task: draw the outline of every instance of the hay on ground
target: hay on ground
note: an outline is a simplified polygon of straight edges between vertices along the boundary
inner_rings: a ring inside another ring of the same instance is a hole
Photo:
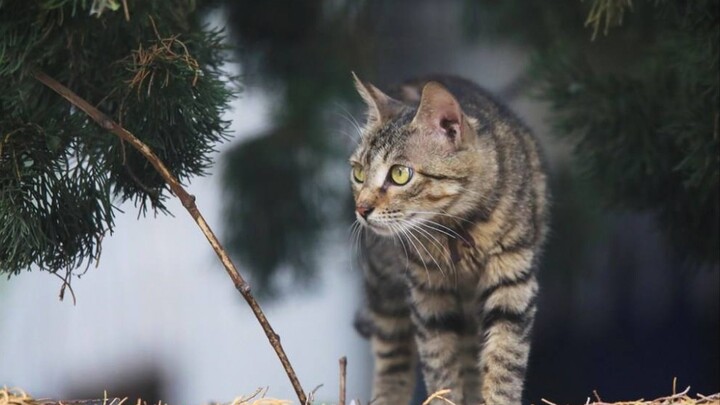
[[[102,399],[86,400],[60,400],[36,399],[19,388],[0,388],[0,405],[150,405],[143,401],[139,400],[134,404],[129,403],[127,398],[108,398],[106,392]],[[720,393],[709,395],[696,394],[692,397],[689,393],[690,386],[685,391],[652,400],[641,399],[633,401],[624,401],[611,403],[603,401],[596,392],[594,400],[588,399],[584,405],[720,405]],[[292,405],[293,401],[269,398],[265,397],[266,390],[261,389],[250,395],[237,398],[225,405]],[[444,397],[450,390],[441,390],[431,395],[424,403],[429,404],[432,399],[445,401],[448,405],[453,404]],[[546,405],[560,405],[543,398],[542,403]],[[169,405],[161,401],[156,405]]]

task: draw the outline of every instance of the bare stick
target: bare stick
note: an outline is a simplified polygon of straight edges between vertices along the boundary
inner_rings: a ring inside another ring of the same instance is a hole
[[[239,273],[226,252],[198,209],[195,203],[195,197],[187,192],[176,178],[150,148],[131,133],[72,91],[41,71],[34,71],[34,77],[66,99],[73,105],[83,111],[103,128],[111,132],[137,149],[153,166],[165,180],[174,194],[180,199],[183,205],[198,225],[219,258],[235,286],[251,308],[281,362],[301,404],[306,404],[306,396],[281,344],[279,335],[276,334],[251,292],[250,286]]]
[[[339,359],[340,376],[339,395],[339,405],[346,405],[346,378],[347,362],[347,358],[344,356]]]

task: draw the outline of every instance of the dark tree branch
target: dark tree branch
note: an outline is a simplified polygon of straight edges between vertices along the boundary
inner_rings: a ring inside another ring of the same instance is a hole
[[[162,176],[172,191],[181,201],[183,205],[198,225],[216,253],[235,286],[251,308],[281,362],[301,404],[306,404],[307,398],[280,342],[280,337],[275,332],[251,292],[250,286],[239,273],[226,252],[198,209],[195,203],[195,197],[187,192],[176,178],[150,148],[131,133],[72,91],[41,71],[34,71],[34,77],[39,81],[56,92],[85,113],[102,127],[130,144],[144,156]]]

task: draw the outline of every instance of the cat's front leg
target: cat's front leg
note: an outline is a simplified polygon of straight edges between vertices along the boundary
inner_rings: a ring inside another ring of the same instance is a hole
[[[534,253],[529,249],[520,249],[515,251],[499,253],[489,258],[481,280],[483,290],[479,300],[481,311],[481,323],[479,331],[482,347],[479,362],[482,378],[481,386],[482,396],[486,405],[521,405],[523,387],[530,347],[530,336],[536,310],[536,300],[538,285],[534,271]]]
[[[408,316],[384,315],[376,313],[373,315],[374,325],[374,331],[371,338],[371,343],[374,360],[373,386],[372,391],[372,405],[408,405],[411,399],[415,383],[415,346],[412,336],[412,325]]]
[[[472,325],[472,328],[466,328],[460,339],[461,373],[463,384],[463,395],[466,405],[476,405],[482,402],[480,395],[480,387],[481,377],[478,366],[479,352],[479,346],[480,342],[477,336],[477,328],[474,320],[467,315],[473,313],[475,308],[473,308],[473,312],[466,312],[466,320],[468,325]]]
[[[422,275],[411,288],[412,318],[416,330],[415,337],[423,375],[428,394],[432,394],[443,389],[451,389],[450,393],[443,396],[456,404],[463,404],[463,388],[461,372],[460,349],[459,341],[465,326],[461,302],[456,290],[442,283],[434,284],[421,281]],[[448,404],[443,400],[437,399],[430,403],[434,405]]]
[[[416,352],[414,338],[414,329],[411,321],[408,300],[408,291],[401,279],[394,279],[386,276],[383,270],[392,269],[391,265],[374,263],[370,261],[365,266],[365,292],[367,296],[367,310],[355,325],[369,334],[374,360],[372,396],[372,405],[408,405],[411,399],[415,383]]]

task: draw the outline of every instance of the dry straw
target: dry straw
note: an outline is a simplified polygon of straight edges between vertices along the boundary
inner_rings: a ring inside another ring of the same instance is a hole
[[[36,399],[20,389],[4,387],[0,389],[0,405],[79,405],[96,404],[101,403],[102,405],[149,405],[148,403],[139,399],[135,404],[130,403],[127,397],[122,399],[114,398],[109,398],[105,392],[103,399],[93,400],[71,400],[67,401],[42,399]],[[292,401],[269,398],[265,397],[266,390],[260,389],[249,396],[237,398],[227,405],[292,405]],[[161,401],[156,405],[169,405]]]
[[[643,399],[632,401],[624,401],[611,403],[603,401],[598,394],[594,391],[594,401],[589,397],[584,405],[720,405],[720,393],[706,396],[699,394],[689,396],[690,386],[681,392],[677,392],[673,387],[673,394],[671,395],[647,401]],[[106,393],[103,399],[92,401],[55,401],[44,399],[35,399],[19,388],[5,388],[0,389],[0,405],[82,405],[92,403],[98,404],[101,400],[103,405],[149,405],[145,402],[140,400],[133,404],[128,403],[128,398],[118,399],[109,399]],[[269,398],[265,397],[266,389],[260,389],[251,395],[237,398],[225,405],[292,405],[293,401]],[[434,400],[440,400],[450,405],[455,405],[445,397],[451,390],[441,390],[430,395],[423,405],[427,405]],[[542,403],[548,405],[559,405],[543,398]],[[156,405],[168,405],[161,401]]]
[[[690,389],[689,385],[683,392],[677,392],[677,379],[673,379],[672,395],[662,397],[652,400],[647,400],[641,399],[633,401],[623,401],[611,403],[603,401],[597,391],[593,391],[595,402],[589,397],[584,405],[720,405],[720,393],[707,396],[701,394],[697,394],[693,397],[689,396]],[[542,399],[542,403],[549,405],[558,405],[548,400]]]
[[[21,390],[16,388],[9,388],[5,387],[0,390],[0,405],[34,405],[37,403],[28,394]]]
[[[281,400],[270,398],[266,398],[267,388],[260,388],[250,395],[246,397],[239,397],[233,400],[229,405],[292,405],[292,402],[288,400]]]

